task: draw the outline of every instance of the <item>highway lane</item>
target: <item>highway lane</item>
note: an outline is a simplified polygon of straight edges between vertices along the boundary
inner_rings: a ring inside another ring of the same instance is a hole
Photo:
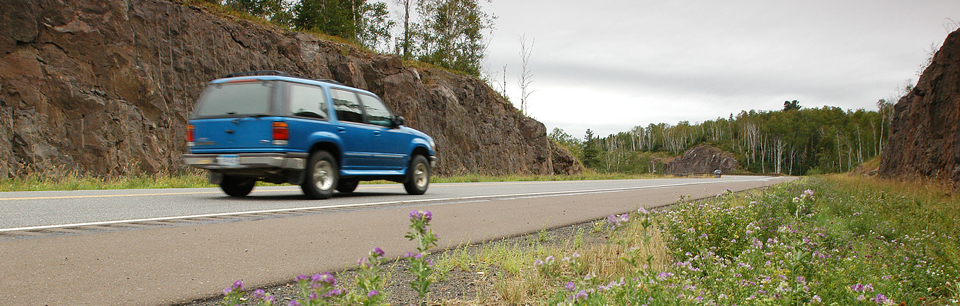
[[[362,185],[352,194],[337,194],[334,198],[325,200],[311,200],[304,198],[298,186],[280,186],[258,187],[246,198],[230,198],[216,188],[59,191],[0,193],[0,230],[26,229],[108,222],[124,222],[132,220],[158,220],[196,216],[216,215],[311,208],[365,206],[372,207],[407,203],[412,205],[429,203],[433,204],[485,200],[506,197],[529,196],[554,196],[587,192],[598,192],[706,184],[724,184],[736,182],[769,180],[773,178],[752,176],[725,176],[721,178],[616,180],[606,181],[508,182],[432,184],[427,194],[420,196],[407,196],[401,184],[380,184]]]
[[[14,212],[9,207],[25,207],[30,212],[18,215],[22,225],[53,224],[209,213],[232,213],[273,208],[282,209],[338,205],[359,205],[366,208],[278,215],[259,219],[140,228],[135,226],[126,230],[81,232],[76,234],[0,240],[0,299],[7,305],[166,305],[219,295],[222,288],[241,278],[250,288],[290,282],[296,275],[340,270],[355,263],[374,247],[385,249],[390,259],[415,250],[415,245],[402,237],[409,226],[408,214],[411,209],[431,210],[435,216],[431,226],[440,236],[439,249],[452,248],[464,243],[479,242],[599,219],[611,214],[634,211],[639,207],[655,207],[674,203],[681,195],[696,198],[709,197],[729,189],[736,191],[767,186],[794,178],[725,177],[721,179],[661,179],[616,181],[437,184],[424,196],[407,196],[400,185],[364,185],[357,195],[318,201],[303,200],[296,187],[263,188],[248,199],[229,199],[213,189],[71,192],[2,194],[3,219]],[[43,217],[44,211],[57,210],[56,205],[101,205],[88,213],[113,216],[92,218],[74,211],[60,211],[57,218]],[[130,214],[133,207],[155,207],[142,214]]]

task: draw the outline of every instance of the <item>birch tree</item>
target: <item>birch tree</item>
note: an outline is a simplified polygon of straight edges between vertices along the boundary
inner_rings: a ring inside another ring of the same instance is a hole
[[[528,100],[529,97],[534,91],[529,88],[532,81],[533,72],[529,67],[529,62],[535,42],[535,38],[530,44],[528,49],[525,35],[522,35],[519,40],[521,48],[520,50],[521,62],[521,72],[518,79],[519,86],[521,90],[520,103],[521,113],[527,116]]]

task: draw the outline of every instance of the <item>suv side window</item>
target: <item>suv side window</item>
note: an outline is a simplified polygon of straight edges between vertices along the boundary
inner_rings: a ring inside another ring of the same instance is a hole
[[[356,94],[350,91],[331,88],[330,90],[333,100],[334,107],[338,120],[345,121],[363,123],[363,113]]]
[[[297,84],[290,84],[290,94],[289,101],[291,113],[295,116],[323,119],[327,119],[327,109],[326,98],[322,87]]]
[[[368,123],[381,126],[388,127],[388,128],[392,126],[392,121],[391,123],[392,116],[389,110],[380,99],[366,94],[359,94],[360,97],[367,115]]]

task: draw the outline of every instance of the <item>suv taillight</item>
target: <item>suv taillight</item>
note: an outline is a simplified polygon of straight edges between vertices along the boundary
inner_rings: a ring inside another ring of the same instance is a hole
[[[273,145],[287,145],[289,138],[289,131],[287,123],[283,122],[273,122],[272,125]]]
[[[194,146],[195,142],[194,135],[194,126],[188,124],[187,127],[187,131],[186,135],[187,139],[187,146],[190,147]]]

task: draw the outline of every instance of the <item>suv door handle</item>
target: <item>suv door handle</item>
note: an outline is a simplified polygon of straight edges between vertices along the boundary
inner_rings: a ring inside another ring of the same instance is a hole
[[[343,127],[338,127],[337,129],[339,133],[345,133],[346,131],[347,130]]]
[[[374,131],[374,136],[380,136],[381,134],[381,132],[379,131]]]

